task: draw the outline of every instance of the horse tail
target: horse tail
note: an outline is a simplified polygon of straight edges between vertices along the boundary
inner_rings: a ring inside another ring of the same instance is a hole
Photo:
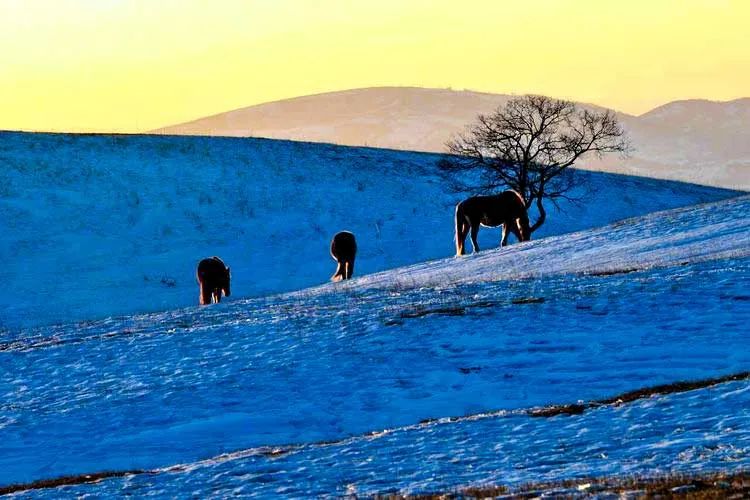
[[[456,206],[455,213],[455,239],[457,255],[464,255],[464,247],[467,231],[466,227],[467,223],[463,208],[463,202],[459,202]]]

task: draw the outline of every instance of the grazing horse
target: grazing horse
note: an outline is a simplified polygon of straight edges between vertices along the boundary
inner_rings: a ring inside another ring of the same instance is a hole
[[[351,232],[343,231],[336,234],[332,240],[330,250],[331,255],[338,265],[335,273],[330,279],[335,282],[350,279],[353,273],[355,256],[357,251],[357,246],[355,238]]]
[[[225,266],[224,262],[218,257],[214,256],[200,261],[197,268],[197,278],[200,288],[200,305],[207,305],[212,303],[219,303],[223,292],[226,297],[230,297],[230,268]]]
[[[520,241],[530,241],[530,234],[529,221],[524,201],[521,195],[514,191],[509,190],[496,195],[471,197],[457,204],[455,212],[455,235],[457,255],[463,255],[465,240],[468,232],[471,231],[471,239],[474,252],[479,252],[477,236],[480,225],[491,227],[503,226],[501,242],[501,246],[507,245],[508,233],[512,232]]]

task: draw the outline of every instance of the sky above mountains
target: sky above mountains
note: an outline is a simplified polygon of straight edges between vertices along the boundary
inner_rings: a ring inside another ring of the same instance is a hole
[[[750,3],[739,0],[632,1],[620,2],[535,0],[524,2],[469,0],[458,3],[448,0],[372,0],[179,1],[115,0],[0,0],[0,129],[137,132],[258,103],[347,88],[402,85],[476,90],[503,93],[539,93],[599,104],[637,115],[671,100],[700,97],[721,100],[746,96],[750,87],[750,31]]]

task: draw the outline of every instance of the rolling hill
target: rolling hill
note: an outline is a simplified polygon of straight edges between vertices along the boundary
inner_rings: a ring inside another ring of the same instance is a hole
[[[580,232],[544,238],[459,259],[445,258],[284,295],[236,300],[210,307],[197,307],[31,329],[0,339],[0,391],[4,396],[0,405],[0,492],[27,488],[44,497],[195,496],[313,497],[321,495],[425,493],[481,484],[515,487],[526,483],[615,476],[743,471],[750,465],[750,383],[748,342],[750,255],[750,196],[655,213]],[[68,486],[52,489],[56,478],[67,475]]]
[[[479,232],[485,252],[453,258],[453,209],[456,199],[436,174],[434,154],[263,139],[186,137],[0,133],[0,278],[6,289],[0,301],[0,494],[28,493],[36,497],[312,496],[426,493],[480,485],[513,488],[532,482],[671,473],[740,472],[750,467],[750,353],[747,349],[750,314],[750,195],[724,189],[609,173],[582,172],[588,194],[583,204],[564,203],[530,241],[497,250],[498,229]],[[198,308],[194,266],[201,257],[222,255],[233,269],[233,296],[217,305]],[[329,237],[342,227],[353,230],[360,241],[356,280],[327,284],[335,265],[328,255]]]
[[[453,208],[460,197],[450,192],[436,174],[437,155],[284,141],[231,138],[0,133],[0,203],[3,237],[0,241],[0,261],[13,263],[0,268],[0,279],[11,292],[0,297],[0,329],[196,305],[195,265],[203,257],[219,255],[232,267],[234,296],[259,296],[298,289],[327,281],[336,266],[327,252],[331,236],[342,228],[354,231],[359,243],[357,274],[367,274],[453,254]],[[535,234],[535,238],[585,229],[632,216],[729,197],[738,193],[719,189],[610,174],[585,173],[586,187],[594,191],[583,204],[563,203],[563,212],[552,212],[546,225]],[[482,230],[479,241],[485,249],[498,245],[500,230]]]
[[[504,104],[512,96],[465,91],[403,87],[387,87],[349,90],[302,97],[252,106],[154,130],[160,134],[260,137],[443,153],[445,141],[453,134],[460,131],[480,113],[487,113]],[[675,101],[638,116],[616,112],[632,140],[635,150],[631,158],[610,157],[602,161],[591,159],[582,163],[581,168],[677,180],[738,189],[750,190],[750,141],[746,140],[750,122],[750,97],[726,102],[699,100]]]

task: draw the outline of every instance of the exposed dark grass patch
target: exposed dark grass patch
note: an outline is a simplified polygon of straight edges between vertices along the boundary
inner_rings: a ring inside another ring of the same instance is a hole
[[[642,271],[644,269],[634,268],[625,268],[621,269],[617,269],[600,271],[584,272],[583,274],[586,276],[603,277],[615,275],[626,274]]]
[[[727,299],[737,301],[750,301],[750,295],[725,295],[723,294],[719,296],[722,299]]]
[[[542,408],[529,410],[528,414],[533,417],[551,417],[561,415],[579,415],[584,413],[589,406],[582,404],[570,404],[566,405],[551,406]]]
[[[404,321],[397,319],[385,319],[387,320],[383,320],[383,325],[386,326],[396,326],[403,325]]]
[[[542,297],[526,297],[524,298],[520,298],[512,299],[511,303],[515,305],[528,304],[544,303],[545,299]]]
[[[541,483],[531,483],[512,489],[499,485],[473,486],[446,492],[411,495],[401,495],[395,494],[379,495],[380,498],[410,498],[422,500],[433,499],[493,498],[499,496],[510,499],[520,499],[545,497],[558,498],[581,498],[600,497],[606,495],[625,495],[636,498],[682,499],[700,500],[750,497],[750,473],[742,471],[737,473],[671,474],[661,476],[589,478]]]
[[[147,473],[147,471],[136,469],[135,470],[117,471],[106,471],[88,474],[66,476],[50,479],[43,479],[28,483],[19,483],[6,486],[0,487],[0,495],[5,495],[24,491],[53,488],[64,486],[76,485],[97,482],[101,480],[109,478],[122,477],[130,475],[137,475]]]
[[[464,374],[477,373],[481,371],[481,367],[461,367],[460,366],[459,371]]]
[[[266,457],[273,458],[282,456],[286,455],[292,451],[294,451],[290,448],[271,448],[273,449],[264,450],[259,454]]]
[[[404,499],[431,500],[441,500],[457,498],[493,498],[506,495],[510,492],[508,488],[500,485],[501,486],[473,487],[468,487],[457,492],[445,493],[433,493],[410,495],[403,495],[396,493],[390,493],[374,495],[374,498],[391,500]]]
[[[528,410],[528,414],[533,417],[551,417],[559,415],[578,415],[589,409],[613,405],[617,406],[657,395],[664,395],[685,392],[709,387],[729,382],[750,379],[750,372],[747,371],[715,378],[692,381],[682,381],[634,390],[609,398],[596,400],[581,404],[558,405]]]
[[[423,309],[401,312],[399,315],[400,318],[405,319],[417,318],[432,315],[461,316],[466,314],[466,307],[440,307],[436,308]]]
[[[466,307],[459,306],[455,307],[422,308],[400,312],[396,317],[383,320],[383,324],[386,326],[391,326],[402,325],[405,319],[412,319],[435,315],[440,316],[461,316],[465,315],[467,311]]]
[[[594,403],[606,405],[627,403],[640,399],[657,395],[669,394],[689,391],[729,382],[750,379],[750,371],[747,371],[715,378],[705,379],[694,381],[680,381],[668,384],[664,384],[627,392],[611,398],[600,400]]]

